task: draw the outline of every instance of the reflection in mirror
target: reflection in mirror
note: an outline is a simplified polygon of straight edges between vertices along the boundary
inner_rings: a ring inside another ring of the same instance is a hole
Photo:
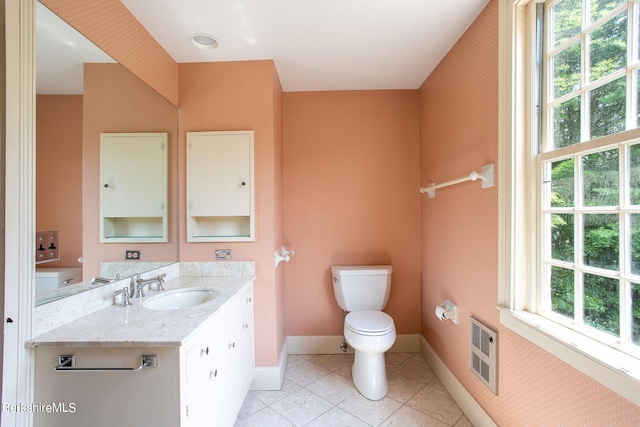
[[[36,283],[36,305],[100,286],[90,282],[93,277],[122,278],[178,261],[177,216],[177,111],[176,107],[107,55],[41,4],[36,3],[36,231],[59,230],[59,261],[37,264]],[[100,134],[107,132],[162,132],[168,134],[168,202],[166,207],[169,225],[167,243],[100,243],[99,195],[100,191]],[[81,277],[82,283],[76,283],[76,277]],[[127,254],[136,254],[132,259]]]

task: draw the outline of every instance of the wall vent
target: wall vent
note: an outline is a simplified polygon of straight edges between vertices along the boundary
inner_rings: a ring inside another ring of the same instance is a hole
[[[497,332],[490,329],[475,319],[471,317],[470,340],[470,370],[496,395],[498,395],[497,388],[497,359],[498,351]]]

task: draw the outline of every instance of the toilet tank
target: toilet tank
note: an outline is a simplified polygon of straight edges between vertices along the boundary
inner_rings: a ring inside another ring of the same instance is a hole
[[[61,287],[81,282],[82,280],[82,268],[71,267],[67,268],[36,268],[35,277],[35,290],[37,294],[54,290]]]
[[[362,266],[331,266],[334,295],[339,306],[346,311],[369,310],[382,310],[387,304],[390,293],[392,266],[388,265],[366,265]]]

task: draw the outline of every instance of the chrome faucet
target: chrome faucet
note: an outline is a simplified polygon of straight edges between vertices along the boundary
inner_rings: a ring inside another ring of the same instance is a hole
[[[102,284],[111,283],[117,280],[117,278],[115,279],[100,277],[94,277],[91,281],[92,284]]]
[[[154,291],[164,291],[163,285],[165,276],[166,278],[166,273],[161,274],[156,277],[147,279],[141,279],[139,275],[135,275],[135,297],[141,298],[142,297],[146,297],[143,290],[144,286],[149,285],[156,283],[157,285]]]

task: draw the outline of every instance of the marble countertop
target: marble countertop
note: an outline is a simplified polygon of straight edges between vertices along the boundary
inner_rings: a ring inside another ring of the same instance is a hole
[[[26,347],[31,348],[44,346],[53,347],[171,347],[182,346],[202,328],[205,322],[216,315],[216,311],[244,287],[255,279],[252,277],[209,277],[179,277],[165,283],[164,287],[166,291],[184,288],[216,289],[219,293],[213,300],[196,306],[172,310],[152,310],[142,307],[143,301],[160,294],[159,293],[145,289],[146,297],[142,299],[131,298],[132,305],[125,307],[113,305],[66,324],[36,337],[26,342]]]

